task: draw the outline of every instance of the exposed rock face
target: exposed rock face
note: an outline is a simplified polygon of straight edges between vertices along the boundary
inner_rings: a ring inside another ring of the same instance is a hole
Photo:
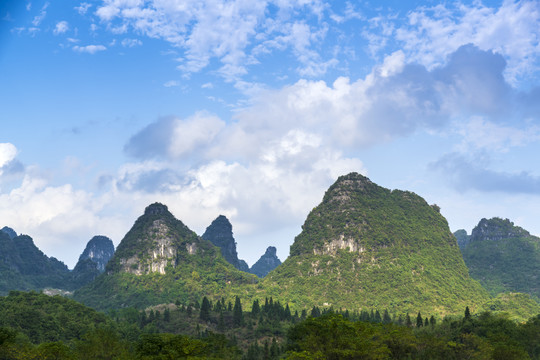
[[[224,215],[219,215],[207,228],[205,232],[202,236],[202,238],[209,241],[220,248],[223,256],[227,261],[238,269],[246,272],[246,267],[249,268],[243,260],[239,260],[238,258],[235,239],[233,238],[232,226],[228,219]]]
[[[264,277],[271,271],[281,264],[281,262],[276,254],[276,247],[271,246],[266,249],[265,254],[251,267],[250,272],[260,277]]]
[[[79,258],[79,262],[88,259],[96,263],[96,268],[101,272],[103,272],[107,263],[114,254],[115,249],[112,240],[105,236],[94,236],[87,244],[85,249]]]
[[[4,232],[6,234],[12,239],[16,237],[17,235],[17,234],[12,228],[5,226],[0,231]]]

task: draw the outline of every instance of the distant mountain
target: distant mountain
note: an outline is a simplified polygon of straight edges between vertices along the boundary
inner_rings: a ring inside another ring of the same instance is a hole
[[[72,272],[72,282],[68,287],[72,289],[77,289],[93,281],[97,276],[105,271],[105,266],[114,254],[115,249],[112,240],[105,236],[94,236],[87,244],[86,248],[80,256],[76,265]]]
[[[251,273],[256,275],[261,278],[266,276],[270,272],[280,265],[281,265],[281,261],[279,259],[276,254],[277,249],[273,246],[269,246],[266,250],[265,254],[261,256],[261,257],[249,270]]]
[[[469,269],[471,276],[476,279],[493,295],[505,292],[521,292],[528,293],[540,301],[540,238],[532,235],[527,231],[514,225],[509,219],[493,218],[491,219],[482,219],[472,231],[469,243],[462,250],[463,258]]]
[[[362,175],[352,173],[338,179],[327,191],[321,204],[312,210],[291,246],[289,258],[261,281],[259,288],[266,289],[267,293],[280,294],[281,301],[308,308],[315,305],[339,307],[351,309],[387,309],[391,312],[415,312],[444,314],[461,312],[466,306],[476,310],[489,299],[487,292],[469,276],[455,239],[449,229],[448,224],[436,205],[430,206],[419,196],[409,191],[391,190],[378,186]]]
[[[243,271],[249,271],[249,268],[246,262],[238,259],[235,239],[233,238],[232,226],[228,219],[223,215],[219,215],[207,228],[205,232],[202,236],[202,238],[210,242],[221,249],[221,253],[226,260],[236,268]]]
[[[99,276],[91,283],[75,292],[74,298],[96,308],[120,307],[127,306],[144,307],[155,304],[179,301],[183,303],[198,301],[205,295],[213,298],[236,295],[241,293],[244,285],[257,283],[257,277],[238,270],[224,259],[220,250],[210,242],[201,238],[170,213],[164,204],[154,203],[146,208],[144,213],[135,223],[119,244],[114,255],[108,263],[103,274]]]
[[[2,230],[0,233],[0,294],[6,295],[10,290],[33,290],[42,289],[46,287],[63,288],[65,284],[70,281],[70,272],[65,264],[52,257],[48,257],[35,246],[32,238],[26,235],[21,235],[11,238],[10,234]]]

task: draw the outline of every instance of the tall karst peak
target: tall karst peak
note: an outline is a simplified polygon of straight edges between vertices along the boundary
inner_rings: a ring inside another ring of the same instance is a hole
[[[437,206],[430,206],[424,199],[412,192],[386,189],[357,173],[352,173],[341,177],[327,190],[321,203],[311,211],[291,246],[289,258],[262,280],[262,284],[280,292],[285,300],[308,306],[314,306],[314,299],[325,299],[316,305],[353,308],[387,308],[394,311],[435,311],[441,313],[458,311],[461,307],[483,304],[489,296],[477,282],[470,278],[458,248],[456,240],[450,231],[446,220],[439,212]]]
[[[266,250],[265,254],[261,256],[261,258],[251,267],[250,272],[260,277],[265,277],[270,271],[274,270],[277,266],[281,265],[281,261],[279,259],[276,254],[277,250],[274,246],[269,246]]]
[[[113,243],[111,239],[105,236],[97,235],[92,238],[87,244],[85,249],[79,258],[79,262],[89,259],[96,264],[96,268],[101,272],[105,271],[105,266],[114,254],[115,249]]]
[[[219,215],[207,228],[205,232],[202,236],[202,238],[209,241],[216,246],[220,248],[223,256],[226,260],[236,268],[243,271],[248,271],[249,269],[244,261],[239,260],[238,257],[235,240],[233,236],[232,226],[229,220],[223,215]]]

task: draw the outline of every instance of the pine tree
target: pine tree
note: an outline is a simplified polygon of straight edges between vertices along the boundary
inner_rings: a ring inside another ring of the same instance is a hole
[[[237,327],[242,325],[243,321],[243,317],[242,308],[240,300],[241,299],[237,296],[236,295],[235,303],[233,311],[233,324]]]
[[[408,327],[412,327],[412,321],[408,312],[406,315],[406,326]]]
[[[383,322],[382,321],[382,319],[379,311],[377,310],[376,309],[375,315],[374,322],[379,323]]]
[[[169,322],[170,320],[170,309],[167,307],[164,312],[164,316],[163,319],[165,322]]]
[[[465,311],[464,316],[465,320],[469,320],[471,317],[471,315],[470,310],[468,306],[467,305]]]
[[[383,314],[383,322],[384,324],[388,324],[392,322],[392,320],[387,309],[386,308]]]
[[[424,325],[425,327],[429,326],[429,320],[427,316],[424,320]]]
[[[260,308],[258,299],[257,299],[253,301],[252,307],[251,314],[254,318],[257,317],[260,311]]]
[[[418,312],[416,323],[416,327],[418,328],[423,326],[423,319],[420,312]]]
[[[206,296],[204,296],[202,302],[200,310],[200,316],[199,316],[202,321],[209,321],[210,319],[210,310],[211,306],[209,301]]]
[[[433,315],[432,315],[430,319],[430,324],[433,328],[436,324],[436,320]]]

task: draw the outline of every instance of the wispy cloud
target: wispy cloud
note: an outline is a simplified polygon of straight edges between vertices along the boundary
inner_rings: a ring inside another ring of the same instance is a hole
[[[87,45],[85,46],[74,46],[73,49],[76,52],[81,53],[85,53],[94,54],[98,52],[104,51],[108,48],[102,45]]]

